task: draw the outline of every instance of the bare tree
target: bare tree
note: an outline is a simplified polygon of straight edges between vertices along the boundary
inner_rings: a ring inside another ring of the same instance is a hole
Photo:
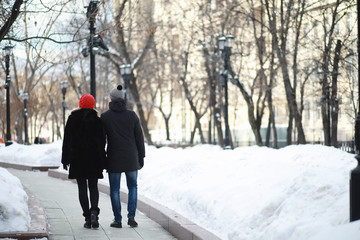
[[[176,70],[177,65],[173,55],[173,51],[170,51],[172,47],[169,40],[168,42],[166,52],[162,51],[159,52],[156,47],[155,55],[156,57],[156,71],[155,75],[156,83],[156,90],[151,92],[153,101],[152,99],[153,106],[159,110],[164,120],[166,132],[166,140],[170,142],[170,127],[169,122],[172,115],[173,109],[173,100],[175,88],[174,87],[174,81],[173,77],[178,75],[172,71]],[[158,94],[160,100],[156,103],[155,99]],[[170,55],[170,61],[166,60],[168,59],[167,53],[171,54]],[[170,69],[170,72],[166,72],[166,69]]]
[[[297,90],[296,92],[297,84],[296,73],[292,82],[290,76],[291,66],[288,60],[288,52],[289,31],[293,26],[295,33],[295,38],[292,48],[294,49],[293,56],[293,63],[297,62],[297,57],[301,25],[304,14],[304,10],[306,1],[302,0],[296,2],[292,0],[286,2],[281,0],[278,6],[274,1],[264,0],[266,12],[268,17],[269,28],[272,35],[276,52],[277,58],[279,61],[281,71],[289,110],[289,119],[287,143],[291,145],[292,121],[294,118],[297,131],[297,142],[304,145],[306,142],[302,121],[302,115],[297,100]],[[293,64],[293,71],[296,72],[296,64]],[[292,15],[294,11],[296,15]]]
[[[322,5],[318,8],[322,18],[322,27],[323,33],[322,46],[319,46],[321,53],[321,58],[319,68],[321,71],[321,79],[320,83],[322,96],[321,107],[323,127],[324,137],[326,145],[331,145],[337,147],[337,131],[339,103],[337,93],[338,93],[337,80],[339,72],[340,53],[342,44],[340,39],[336,41],[336,30],[337,26],[347,13],[346,12],[351,5],[355,3],[353,1],[338,0],[331,5]],[[348,37],[346,35],[341,36],[345,41]],[[331,59],[333,54],[333,62]]]
[[[137,7],[132,6],[132,1],[123,0],[115,10],[115,24],[114,28],[116,41],[112,45],[116,51],[105,55],[114,65],[114,66],[120,76],[120,64],[131,64],[132,70],[129,81],[126,85],[129,89],[136,106],[143,129],[145,137],[148,143],[152,144],[151,136],[148,127],[147,121],[141,100],[139,88],[140,84],[139,83],[140,79],[138,79],[135,73],[137,71],[141,71],[141,66],[153,43],[155,31],[155,26],[153,22],[153,5],[152,1],[143,2],[139,2],[136,4],[144,4]],[[144,29],[142,37],[143,38],[137,39],[131,33],[139,26],[143,26],[140,28]],[[135,48],[130,44],[135,42],[142,47],[138,49]],[[133,14],[138,14],[136,19],[135,20]]]
[[[191,134],[191,137],[190,144],[193,144],[196,130],[197,129],[199,130],[200,138],[201,143],[205,143],[205,140],[203,132],[201,125],[200,120],[205,114],[207,110],[208,106],[208,104],[202,105],[204,104],[207,97],[206,92],[206,85],[208,84],[201,84],[200,82],[200,86],[191,88],[188,83],[186,79],[187,79],[188,68],[189,62],[188,60],[189,50],[186,50],[185,53],[184,64],[185,68],[183,76],[180,77],[180,82],[183,88],[185,95],[186,99],[187,99],[191,109],[194,114],[195,118],[195,123],[194,128]],[[200,97],[197,99],[194,97],[196,96]],[[191,91],[191,89],[193,90],[195,91]]]

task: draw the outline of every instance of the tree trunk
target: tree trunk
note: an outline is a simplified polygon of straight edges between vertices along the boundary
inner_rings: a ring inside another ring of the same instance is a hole
[[[203,135],[202,128],[200,123],[200,119],[201,118],[197,119],[193,130],[191,133],[190,145],[191,144],[195,143],[194,142],[194,141],[196,130],[197,129],[199,130],[200,140],[203,145],[205,142],[204,136]]]
[[[251,128],[255,137],[256,145],[261,146],[263,145],[262,140],[261,134],[260,133],[261,121],[256,121],[255,117],[254,116],[254,106],[250,104],[248,104],[248,114],[249,122],[251,126]]]
[[[293,123],[293,115],[291,109],[289,109],[289,117],[288,121],[287,136],[287,145],[291,145],[292,143],[292,139]]]
[[[170,141],[170,137],[169,122],[170,118],[168,117],[164,117],[166,129],[166,140],[169,141]]]
[[[15,133],[17,138],[17,142],[21,144],[25,143],[24,142],[23,133],[23,125],[24,121],[22,116],[24,115],[20,114],[24,112],[19,112],[16,117],[17,119],[17,123],[18,123],[15,129],[16,130]]]
[[[273,109],[272,109],[270,113],[271,117],[270,116],[272,124],[273,136],[273,148],[277,149],[278,147],[278,143],[277,130],[275,121],[275,117]]]
[[[268,124],[266,134],[265,146],[269,147],[271,131],[271,119],[269,114]]]
[[[216,62],[217,64],[216,56],[215,52],[210,55],[208,48],[204,47],[203,48],[203,53],[205,60],[205,68],[208,76],[210,92],[210,96],[209,103],[211,110],[214,124],[216,128],[217,132],[218,143],[220,146],[224,146],[224,140],[221,121],[221,111],[220,107],[217,107],[216,90],[217,86],[216,82],[217,78],[216,77],[218,76]]]
[[[332,129],[331,136],[331,145],[335,147],[338,147],[337,135],[338,117],[339,103],[337,97],[337,81],[339,65],[341,49],[342,45],[341,40],[337,40],[336,48],[335,49],[334,64],[332,76],[332,86],[331,103],[332,109],[331,114],[332,126],[331,131]]]
[[[134,77],[135,76],[131,75],[131,79],[129,85],[131,92],[132,95],[134,99],[135,104],[136,104],[139,115],[140,121],[141,124],[143,129],[144,135],[149,145],[153,145],[153,142],[152,142],[150,133],[148,128],[147,123],[143,109],[142,104],[140,100],[140,96],[138,91],[137,86],[135,83]]]
[[[330,127],[330,87],[328,81],[328,57],[327,57],[330,51],[328,47],[325,47],[325,52],[323,56],[322,63],[322,71],[323,71],[321,83],[322,89],[321,107],[322,119],[323,126],[324,140],[324,144],[328,146],[332,145],[331,144]]]
[[[213,116],[216,129],[217,129],[218,143],[220,146],[224,146],[224,140],[222,127],[221,120],[221,109],[215,105],[215,107],[213,109]]]

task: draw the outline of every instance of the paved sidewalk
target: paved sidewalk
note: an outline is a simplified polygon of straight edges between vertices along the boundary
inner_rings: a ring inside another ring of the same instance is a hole
[[[121,229],[113,228],[109,226],[113,219],[111,207],[110,197],[106,194],[100,192],[99,206],[100,210],[99,221],[100,225],[99,229],[87,229],[83,228],[84,220],[78,198],[77,185],[69,181],[60,180],[55,178],[49,177],[47,172],[37,172],[16,170],[8,168],[7,170],[20,179],[23,185],[36,195],[41,202],[45,210],[48,220],[49,240],[71,240],[75,239],[98,240],[108,239],[113,240],[120,239],[125,240],[136,239],[161,240],[176,239],[161,226],[147,217],[143,213],[137,211],[136,216],[136,220],[140,226],[136,228],[131,228],[127,225],[126,212],[127,206],[122,202],[123,226]]]

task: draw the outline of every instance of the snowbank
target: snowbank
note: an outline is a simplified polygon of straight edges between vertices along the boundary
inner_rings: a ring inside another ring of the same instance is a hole
[[[238,148],[234,150],[224,150],[215,146],[203,145],[183,150],[167,148],[156,149],[152,147],[147,148],[147,155],[144,169],[139,172],[139,193],[165,205],[213,232],[224,239],[307,239],[317,233],[319,229],[349,223],[349,172],[357,165],[353,155],[330,147],[309,145],[291,146],[278,150],[258,146]]]
[[[27,204],[28,199],[27,195],[23,189],[21,183],[19,179],[11,174],[5,169],[0,167],[0,232],[21,231],[27,231],[30,225],[30,217]]]
[[[360,234],[359,223],[349,223],[349,181],[350,171],[357,165],[353,155],[334,148],[318,145],[296,145],[276,150],[271,148],[254,146],[250,147],[240,147],[233,150],[224,150],[218,146],[206,145],[199,145],[191,148],[175,149],[165,147],[158,149],[151,146],[146,146],[145,167],[139,171],[138,185],[140,194],[152,199],[176,211],[194,222],[216,234],[223,239],[240,240],[244,239],[259,240],[275,240],[290,239],[294,240],[323,239],[330,236],[345,236],[340,239],[356,239]],[[8,161],[10,155],[15,155],[10,159],[34,165],[43,164],[53,166],[60,166],[61,148],[61,141],[51,144],[26,146],[16,145],[0,149],[0,161]],[[126,187],[125,179],[123,175],[121,187]],[[106,176],[102,181],[108,183]]]
[[[3,147],[3,144],[0,148],[0,161],[9,163],[18,164],[29,166],[60,166],[61,160],[61,153],[62,141],[58,141],[51,144],[43,144],[25,145],[19,144],[15,142],[7,147]]]

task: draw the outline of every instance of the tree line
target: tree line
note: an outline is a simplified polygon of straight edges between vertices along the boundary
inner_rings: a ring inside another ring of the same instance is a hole
[[[180,102],[186,103],[194,119],[189,142],[194,143],[196,132],[203,143],[216,141],[220,145],[224,145],[224,121],[223,117],[224,99],[221,72],[223,63],[218,45],[218,37],[231,33],[235,38],[231,56],[229,73],[232,91],[236,93],[229,101],[230,111],[236,109],[235,102],[242,101],[247,109],[247,118],[257,145],[269,145],[272,135],[273,147],[277,147],[276,109],[281,108],[287,120],[287,144],[306,143],[306,130],[303,125],[304,113],[309,95],[318,96],[325,144],[337,146],[337,132],[340,107],[354,119],[357,110],[355,86],[357,65],[356,58],[356,0],[321,1],[291,0],[272,1],[268,0],[206,0],[173,2],[164,0],[133,1],[129,0],[113,1],[99,1],[96,19],[96,30],[111,51],[101,51],[96,57],[97,93],[97,110],[101,112],[107,110],[108,92],[119,83],[124,84],[120,71],[123,64],[131,64],[132,69],[127,86],[129,94],[140,119],[147,142],[153,144],[151,132],[155,114],[162,116],[167,140],[171,140],[171,129],[175,106]],[[62,136],[60,81],[67,80],[70,85],[66,96],[68,106],[75,107],[80,95],[89,91],[89,59],[82,56],[81,51],[87,44],[89,33],[85,11],[75,1],[51,1],[45,4],[41,1],[15,1],[3,1],[0,6],[2,12],[0,38],[2,45],[8,42],[20,44],[24,57],[12,56],[11,114],[12,126],[20,143],[23,138],[21,93],[29,92],[28,110],[32,136],[39,136],[44,127],[51,122],[52,141]],[[4,133],[6,128],[4,97],[1,103],[1,125]],[[36,18],[43,15],[48,19],[45,25]],[[261,133],[261,126],[268,126],[264,137]],[[203,129],[203,122],[214,128]],[[285,105],[278,105],[279,98],[285,101]],[[4,70],[0,76],[4,80]]]

